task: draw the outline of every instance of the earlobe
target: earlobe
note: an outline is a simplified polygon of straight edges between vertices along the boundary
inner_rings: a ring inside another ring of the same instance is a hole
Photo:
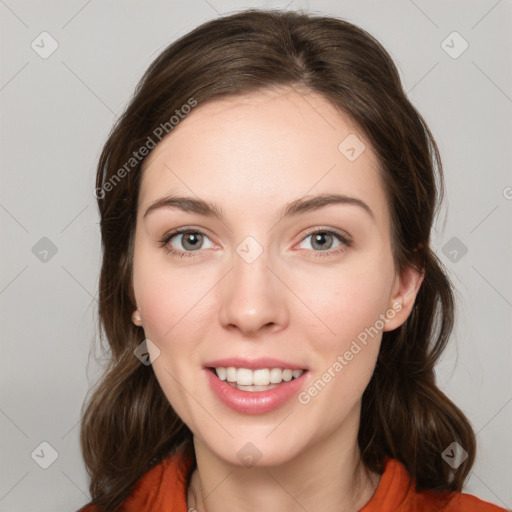
[[[395,329],[402,325],[408,318],[414,306],[415,301],[424,277],[424,273],[412,266],[408,266],[403,271],[400,276],[397,276],[397,282],[396,291],[390,301],[389,310],[393,312],[383,331],[390,331]]]
[[[133,311],[132,316],[132,322],[137,326],[142,326],[142,322],[140,314],[140,307],[138,307]],[[130,287],[129,294],[133,304],[136,304],[133,282],[131,284],[130,282]]]
[[[142,322],[141,317],[139,312],[139,308],[132,313],[132,322],[137,326],[142,326]]]

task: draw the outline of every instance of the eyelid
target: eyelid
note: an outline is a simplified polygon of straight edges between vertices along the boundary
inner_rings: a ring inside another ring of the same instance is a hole
[[[191,232],[200,234],[206,237],[211,240],[210,235],[203,228],[199,228],[192,226],[184,226],[179,228],[174,229],[167,232],[159,239],[158,243],[162,248],[166,248],[169,253],[178,253],[183,256],[184,255],[189,255],[193,256],[195,252],[196,253],[203,253],[201,252],[207,249],[200,249],[196,251],[181,251],[169,247],[170,240],[179,235]]]
[[[326,233],[331,234],[339,240],[340,246],[334,249],[330,249],[323,251],[317,251],[305,249],[297,249],[300,251],[305,251],[312,254],[314,258],[325,258],[337,256],[341,254],[351,247],[353,246],[353,241],[351,236],[347,233],[336,228],[324,226],[316,226],[301,234],[300,240],[296,245],[301,243],[310,236],[317,233]]]
[[[342,230],[335,228],[327,226],[316,226],[307,229],[301,236],[301,241],[306,237],[314,233],[321,232],[326,232],[335,234],[343,240],[347,242],[352,242],[352,237],[346,232]]]

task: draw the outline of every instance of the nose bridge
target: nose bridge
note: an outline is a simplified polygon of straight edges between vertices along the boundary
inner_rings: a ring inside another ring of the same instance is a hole
[[[220,312],[222,325],[226,326],[233,325],[248,334],[257,332],[261,327],[273,325],[274,329],[282,328],[286,320],[286,298],[283,293],[283,287],[270,269],[271,263],[268,252],[252,237],[248,237],[239,244],[233,257],[233,267],[222,289],[221,305]]]

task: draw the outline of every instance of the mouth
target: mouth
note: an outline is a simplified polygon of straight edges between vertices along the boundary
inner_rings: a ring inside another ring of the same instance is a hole
[[[274,368],[262,368],[254,369],[231,367],[208,367],[207,369],[219,379],[232,387],[241,391],[258,392],[266,391],[272,389],[299,378],[304,373],[308,371],[306,369]]]
[[[270,413],[284,406],[306,386],[309,381],[309,370],[282,368],[257,368],[253,370],[243,368],[214,366],[204,368],[204,373],[207,385],[219,401],[232,410],[245,415],[254,415]]]

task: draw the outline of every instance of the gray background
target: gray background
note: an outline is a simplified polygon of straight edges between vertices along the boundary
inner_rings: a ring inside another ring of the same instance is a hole
[[[478,433],[479,453],[465,491],[511,509],[512,414],[511,339],[512,294],[511,245],[512,176],[510,171],[512,131],[511,42],[512,1],[309,1],[238,2],[223,0],[165,1],[77,1],[39,2],[0,0],[0,99],[1,161],[0,222],[1,247],[0,304],[2,323],[1,391],[0,404],[1,454],[0,511],[72,511],[88,501],[87,479],[78,444],[80,409],[89,386],[99,374],[94,349],[100,245],[97,211],[93,194],[95,166],[108,131],[126,105],[136,83],[149,64],[167,44],[204,21],[246,7],[303,9],[342,17],[367,29],[382,42],[396,61],[409,96],[427,120],[439,144],[446,172],[447,199],[436,224],[433,244],[458,289],[459,316],[454,334],[437,372],[440,386],[466,413]],[[45,30],[58,44],[56,51],[45,59],[31,47],[32,42],[40,52],[51,50],[50,36],[39,36]],[[52,449],[59,455],[46,470],[39,466],[52,462]],[[459,55],[467,41],[469,48]]]

